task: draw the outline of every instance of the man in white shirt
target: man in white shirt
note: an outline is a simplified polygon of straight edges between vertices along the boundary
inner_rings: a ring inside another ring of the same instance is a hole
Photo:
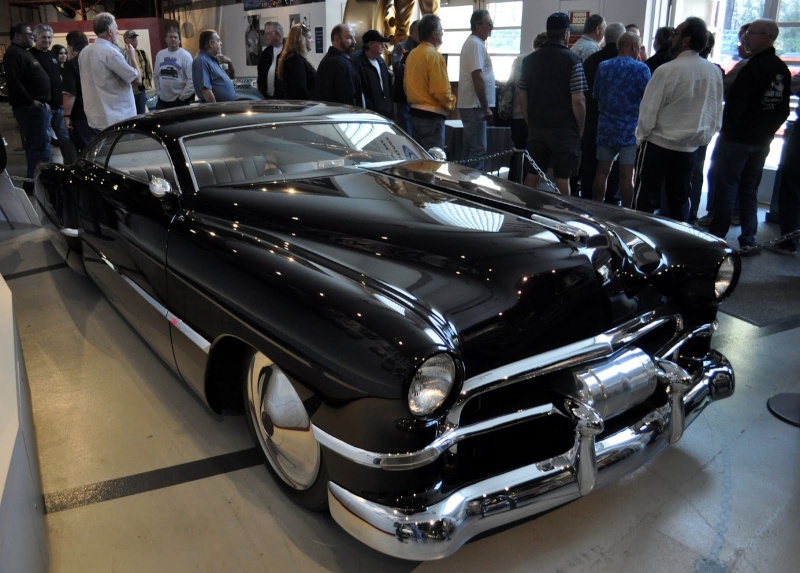
[[[99,131],[115,123],[136,115],[136,108],[131,84],[136,91],[144,90],[134,48],[130,45],[124,46],[129,60],[133,62],[134,66],[129,65],[117,43],[118,29],[114,15],[104,12],[96,15],[93,20],[93,29],[98,39],[81,51],[79,57],[80,74],[84,108],[89,126],[93,129]]]
[[[491,107],[495,106],[496,89],[491,59],[486,49],[486,42],[493,29],[493,23],[488,10],[476,10],[471,17],[470,22],[472,32],[463,45],[460,56],[458,111],[463,124],[463,158],[470,160],[484,156],[487,150],[487,136],[486,131],[487,123],[493,116]],[[470,162],[469,165],[479,170],[483,169],[484,160]]]
[[[675,59],[658,67],[647,86],[640,107],[636,136],[638,148],[636,183],[634,193],[634,205],[636,209],[652,213],[660,203],[662,184],[666,190],[668,212],[663,214],[680,221],[688,220],[690,182],[695,149],[708,144],[722,124],[723,88],[722,75],[716,65],[701,57],[698,53],[707,45],[708,32],[705,22],[692,16],[677,27],[671,41],[671,51],[677,55]]]
[[[283,27],[278,22],[267,22],[265,25],[265,33],[264,37],[267,43],[267,47],[263,51],[259,59],[257,70],[257,86],[262,96],[267,99],[279,99],[283,96],[279,83],[276,85],[277,78],[276,71],[278,59],[283,49],[284,35]]]
[[[165,109],[187,105],[194,100],[194,90],[192,74],[192,66],[193,60],[191,54],[180,46],[180,37],[179,30],[175,27],[169,27],[165,39],[167,48],[158,52],[155,59],[154,83],[158,98],[156,109]]]
[[[575,53],[585,62],[588,57],[600,50],[600,44],[604,37],[605,31],[607,24],[603,17],[598,14],[593,14],[587,18],[584,25],[583,34],[570,49]]]

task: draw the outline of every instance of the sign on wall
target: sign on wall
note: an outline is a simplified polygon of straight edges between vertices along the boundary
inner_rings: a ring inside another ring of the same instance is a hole
[[[571,46],[581,37],[586,22],[590,15],[590,10],[573,10],[568,13],[570,24],[570,37],[568,45]]]

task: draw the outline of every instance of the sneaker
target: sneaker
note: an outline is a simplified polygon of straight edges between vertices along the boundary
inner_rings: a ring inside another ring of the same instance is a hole
[[[762,253],[763,249],[761,246],[751,245],[742,245],[740,248],[740,253],[739,253],[741,257],[747,257],[759,255]]]
[[[695,220],[695,225],[706,228],[710,226],[710,225],[713,220],[713,214],[708,214]]]
[[[774,245],[769,245],[764,248],[769,251],[780,255],[794,257],[797,253],[796,249],[785,247],[780,246],[778,243]]]

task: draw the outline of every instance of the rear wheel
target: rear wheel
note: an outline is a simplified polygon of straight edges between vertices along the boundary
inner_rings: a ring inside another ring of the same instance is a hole
[[[265,355],[255,351],[246,362],[244,381],[245,408],[249,426],[264,456],[273,475],[288,497],[298,504],[309,509],[321,511],[327,508],[327,474],[319,445],[314,437],[309,417],[302,401],[284,372]]]

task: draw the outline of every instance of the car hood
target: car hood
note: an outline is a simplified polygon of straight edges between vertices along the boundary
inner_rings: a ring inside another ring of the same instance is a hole
[[[300,179],[202,189],[186,200],[186,206],[203,215],[204,224],[223,228],[233,223],[237,232],[256,238],[260,243],[288,251],[294,257],[346,277],[401,315],[413,315],[437,333],[432,339],[448,339],[472,356],[472,374],[506,361],[602,332],[630,315],[663,302],[661,293],[644,286],[630,293],[609,269],[647,274],[664,265],[660,254],[636,234],[614,223],[600,223],[586,207],[592,206],[500,181],[473,170],[450,164],[424,160],[381,168],[343,168]]]

